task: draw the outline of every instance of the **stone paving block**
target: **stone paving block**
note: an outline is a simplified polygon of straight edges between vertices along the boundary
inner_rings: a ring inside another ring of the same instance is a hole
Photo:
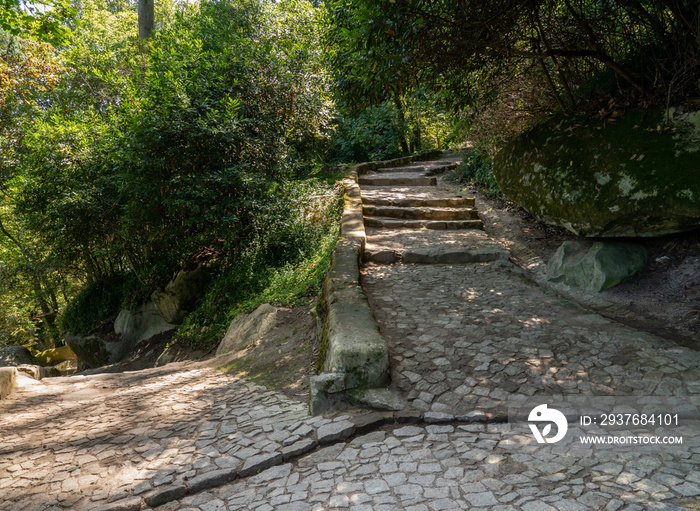
[[[310,438],[306,438],[298,441],[287,447],[284,447],[281,451],[282,457],[285,461],[310,451],[318,445],[318,441]]]
[[[317,436],[319,444],[324,444],[333,442],[347,438],[355,432],[355,426],[352,422],[345,420],[325,424],[317,430]]]
[[[283,461],[283,455],[278,452],[272,452],[251,457],[246,460],[238,475],[241,477],[247,477],[258,473],[264,470],[280,463]]]
[[[455,416],[451,414],[442,412],[429,411],[424,413],[423,417],[424,417],[425,422],[430,423],[439,423],[450,422],[455,420]]]
[[[146,504],[152,507],[156,507],[171,501],[176,500],[184,496],[187,492],[187,488],[183,485],[173,485],[175,486],[170,486],[159,488],[143,496],[143,498]]]
[[[186,480],[187,492],[191,494],[204,490],[217,487],[235,479],[237,474],[236,470],[222,469],[200,474],[187,481]]]
[[[107,504],[103,505],[93,508],[93,511],[137,511],[141,510],[143,502],[140,497],[134,497],[130,498],[124,499]]]

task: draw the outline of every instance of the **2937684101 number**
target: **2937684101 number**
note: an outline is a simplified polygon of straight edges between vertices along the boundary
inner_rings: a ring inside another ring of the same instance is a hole
[[[601,414],[599,426],[645,426],[649,425],[654,426],[679,426],[679,421],[678,414],[666,414],[662,413],[652,414],[610,413],[612,414]]]

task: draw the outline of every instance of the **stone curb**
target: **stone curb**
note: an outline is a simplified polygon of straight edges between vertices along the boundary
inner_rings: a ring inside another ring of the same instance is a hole
[[[141,495],[132,495],[95,508],[94,511],[137,511],[154,508],[199,492],[219,487],[238,479],[243,479],[254,476],[263,471],[300,457],[318,448],[323,448],[361,436],[376,430],[386,425],[422,424],[426,425],[437,424],[471,424],[500,423],[507,422],[507,417],[497,416],[491,417],[483,412],[476,411],[460,416],[438,412],[421,412],[414,409],[395,412],[374,412],[321,425],[316,431],[316,437],[303,439],[279,452],[273,452],[251,457],[243,466],[206,472],[187,480],[182,484],[164,485]]]
[[[323,323],[321,338],[323,365],[323,372],[336,375],[332,394],[312,383],[310,393],[310,412],[316,415],[342,405],[345,400],[343,394],[347,390],[385,387],[390,383],[388,346],[380,334],[378,325],[359,281],[361,264],[366,242],[366,234],[363,216],[361,195],[358,181],[361,174],[383,167],[398,167],[417,160],[437,156],[442,153],[433,151],[412,156],[385,161],[363,163],[349,167],[344,180],[344,209],[340,224],[340,238],[334,250],[330,269],[325,279],[318,311]]]
[[[3,399],[11,394],[17,385],[17,369],[14,367],[2,367],[0,370],[0,399]]]

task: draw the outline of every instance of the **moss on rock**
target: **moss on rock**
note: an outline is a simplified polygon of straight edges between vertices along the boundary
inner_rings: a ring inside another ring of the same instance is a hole
[[[684,231],[700,227],[700,112],[681,114],[670,110],[671,124],[664,127],[665,113],[634,110],[615,120],[581,119],[570,117],[558,117],[534,128],[506,145],[495,158],[493,171],[502,191],[538,219],[546,223],[563,226],[576,234],[605,237],[655,236]]]

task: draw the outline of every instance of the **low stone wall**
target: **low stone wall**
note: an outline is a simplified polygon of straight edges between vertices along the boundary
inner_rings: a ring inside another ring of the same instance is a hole
[[[379,168],[403,166],[417,160],[439,156],[439,151],[385,161],[364,163],[349,167],[343,183],[345,188],[344,207],[340,229],[341,235],[333,254],[331,267],[325,279],[318,312],[323,322],[321,337],[322,374],[312,377],[310,388],[310,409],[313,414],[323,413],[346,402],[346,391],[386,387],[390,382],[388,346],[380,334],[378,325],[359,281],[361,263],[366,241],[358,176]]]

